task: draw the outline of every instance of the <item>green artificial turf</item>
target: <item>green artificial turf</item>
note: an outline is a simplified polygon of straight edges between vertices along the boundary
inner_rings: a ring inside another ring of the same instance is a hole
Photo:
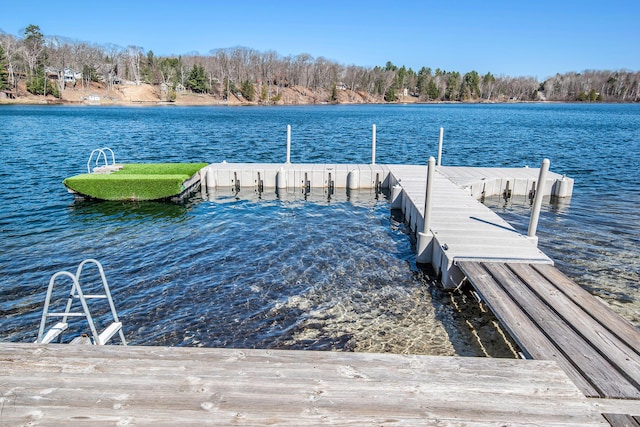
[[[203,167],[207,165],[206,163],[163,163],[159,164],[125,164],[123,169],[109,174],[83,174],[68,178],[63,181],[64,185],[70,189],[82,195],[104,200],[153,200],[167,198],[178,195],[184,190],[183,183],[190,178]]]

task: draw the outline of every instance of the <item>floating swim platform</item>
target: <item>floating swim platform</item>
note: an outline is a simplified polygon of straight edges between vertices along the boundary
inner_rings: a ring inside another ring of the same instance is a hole
[[[138,201],[169,199],[180,199],[200,185],[200,170],[205,167],[206,163],[146,163],[144,164],[113,164],[93,169],[92,173],[81,174],[66,179],[62,182],[70,192],[85,197],[102,200],[121,201],[125,200]]]

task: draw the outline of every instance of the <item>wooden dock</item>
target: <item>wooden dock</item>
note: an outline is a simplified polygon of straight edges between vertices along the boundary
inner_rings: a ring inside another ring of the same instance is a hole
[[[516,341],[528,358],[556,361],[586,396],[622,399],[640,399],[640,334],[635,327],[612,311],[605,303],[591,295],[552,266],[540,264],[535,265],[485,262],[459,261],[458,264],[470,282]]]
[[[0,347],[0,426],[111,425],[373,425],[503,426],[608,426],[602,412],[631,411],[599,400],[587,399],[554,362],[545,361],[332,352],[151,347],[43,345],[2,343]]]
[[[477,171],[470,168],[438,168],[434,176],[432,216],[430,226],[430,263],[446,287],[458,287],[470,283],[519,345],[526,357],[541,360],[555,360],[586,396],[595,398],[628,399],[640,405],[640,331],[611,310],[605,303],[588,293],[553,267],[553,262],[537,248],[537,239],[522,235],[475,199],[487,193],[496,194],[496,188],[518,194],[535,189],[527,170],[510,171],[502,169]],[[420,179],[420,169],[412,166],[390,166],[391,179],[403,187],[401,208],[414,231],[421,230],[424,219],[426,178]],[[640,426],[640,407],[632,406],[631,411],[606,415],[611,425]],[[551,193],[565,194],[572,184],[563,176],[556,180]]]
[[[0,425],[124,425],[128,424],[159,425],[179,424],[308,425],[324,424],[373,425],[441,425],[640,426],[640,332],[553,267],[553,261],[537,248],[537,238],[522,235],[476,199],[498,194],[527,196],[535,189],[545,196],[570,197],[574,181],[564,176],[550,173],[544,186],[535,187],[539,169],[490,169],[438,167],[434,176],[432,216],[428,233],[428,260],[446,288],[471,285],[519,345],[526,360],[520,360],[321,352],[139,347],[97,347],[0,343]],[[283,194],[321,189],[329,195],[338,189],[390,189],[392,207],[401,209],[413,233],[424,229],[426,166],[388,165],[341,165],[233,164],[221,163],[201,169],[203,194],[225,188],[238,192],[246,188]]]

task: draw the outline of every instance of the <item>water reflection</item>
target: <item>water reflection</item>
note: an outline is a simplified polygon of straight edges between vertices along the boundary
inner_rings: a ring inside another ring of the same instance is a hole
[[[84,221],[90,222],[95,220],[138,221],[168,218],[173,219],[185,218],[189,208],[200,200],[195,195],[182,202],[160,201],[107,201],[77,198],[69,207],[70,214],[74,217]]]

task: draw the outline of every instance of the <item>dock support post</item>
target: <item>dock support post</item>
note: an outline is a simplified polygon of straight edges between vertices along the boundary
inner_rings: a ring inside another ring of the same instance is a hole
[[[287,184],[286,173],[283,167],[280,167],[280,168],[276,175],[276,188],[280,190],[281,189],[285,189],[287,188]]]
[[[354,169],[349,172],[349,173],[347,177],[347,188],[350,190],[355,190],[359,188],[359,180],[360,176],[359,171],[358,169]]]
[[[376,126],[374,123],[372,126],[372,160],[371,164],[375,164],[376,162]]]
[[[215,188],[216,186],[215,177],[215,173],[213,169],[212,168],[208,168],[206,174],[206,178],[205,180],[206,184],[206,188]]]
[[[287,125],[287,137],[286,156],[286,163],[289,164],[290,164],[290,160],[291,140],[291,126],[289,125]]]
[[[534,240],[537,246],[537,239],[536,234],[539,217],[546,181],[546,179],[549,168],[550,160],[545,158],[542,162],[539,174],[536,190],[528,231],[527,238]]]
[[[399,185],[395,185],[392,187],[390,200],[391,204],[391,209],[402,209],[402,187]]]
[[[437,161],[437,165],[440,166],[441,164],[442,153],[443,139],[444,128],[440,126],[439,135],[438,154]]]
[[[428,163],[424,215],[423,227],[422,232],[418,232],[416,262],[419,264],[426,264],[431,262],[433,251],[433,247],[432,243],[433,239],[433,235],[430,230],[433,185],[435,166],[436,161],[435,161],[434,157],[430,157]]]

